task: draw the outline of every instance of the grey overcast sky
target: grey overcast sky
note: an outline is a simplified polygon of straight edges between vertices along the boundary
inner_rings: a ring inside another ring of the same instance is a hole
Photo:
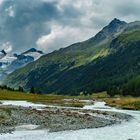
[[[85,40],[93,36],[114,18],[118,18],[127,22],[135,21],[136,20],[140,20],[140,0],[0,0],[0,49],[6,49],[7,52],[17,52],[26,50],[32,47],[42,50],[47,53],[60,48],[65,47],[71,44],[76,42]]]

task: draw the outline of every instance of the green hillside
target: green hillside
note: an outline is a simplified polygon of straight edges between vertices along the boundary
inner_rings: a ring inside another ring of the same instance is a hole
[[[4,82],[8,86],[16,88],[21,86],[28,91],[33,86],[37,92],[52,93],[61,94],[78,95],[83,92],[84,94],[102,91],[106,90],[111,93],[115,91],[122,93],[130,80],[136,77],[140,74],[140,40],[140,24],[139,22],[127,24],[125,22],[114,19],[109,25],[105,27],[94,37],[86,41],[77,43],[70,46],[66,48],[55,51],[42,57],[38,60],[14,72],[8,76]]]

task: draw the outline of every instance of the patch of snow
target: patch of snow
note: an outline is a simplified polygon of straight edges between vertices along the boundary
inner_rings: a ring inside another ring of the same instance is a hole
[[[40,58],[43,54],[36,52],[30,52],[23,55],[28,56],[30,56],[34,58],[34,60],[36,60]]]
[[[2,63],[1,67],[3,70],[7,68],[15,59],[16,61],[16,57],[14,57],[6,55],[7,56],[5,56],[1,59],[0,60],[1,65]]]
[[[11,62],[17,59],[16,57],[10,56],[7,56],[3,57],[1,60],[0,58],[0,62]]]

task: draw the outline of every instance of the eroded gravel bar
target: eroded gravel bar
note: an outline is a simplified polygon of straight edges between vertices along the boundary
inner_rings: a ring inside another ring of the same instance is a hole
[[[23,107],[11,106],[0,106],[0,133],[9,133],[13,131],[14,131],[16,126],[24,124],[28,124],[39,125],[39,129],[47,129],[51,132],[61,131],[70,130],[74,130],[90,128],[96,128],[103,127],[108,125],[112,125],[117,123],[121,123],[123,121],[129,121],[132,117],[129,115],[122,113],[114,112],[100,111],[94,110],[96,111],[90,110],[80,109],[76,109],[58,108],[48,107],[43,110],[37,110],[29,107],[27,108]]]

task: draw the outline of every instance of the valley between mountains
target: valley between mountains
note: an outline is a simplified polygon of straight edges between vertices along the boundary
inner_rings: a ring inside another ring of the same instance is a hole
[[[140,21],[136,21],[128,23],[115,18],[99,32],[93,37],[85,41],[76,43],[64,48],[52,52],[47,54],[39,50],[32,48],[24,52],[17,54],[9,54],[4,50],[0,51],[0,77],[1,81],[0,92],[0,139],[3,140],[21,140],[19,139],[28,140],[32,139],[37,140],[64,140],[79,139],[84,140],[86,139],[93,140],[93,136],[97,140],[139,140],[140,119],[140,112],[135,110],[140,110],[140,29]]]
[[[124,95],[132,95],[136,96],[139,95],[140,75],[140,56],[139,58],[140,50],[140,22],[138,21],[127,23],[116,18],[113,20],[98,33],[93,37],[83,42],[79,42],[71,45],[65,48],[60,49],[48,54],[44,55],[40,58],[38,60],[34,61],[23,67],[18,69],[11,73],[3,80],[3,84],[9,87],[14,88],[22,87],[26,91],[30,91],[31,87],[34,89],[36,93],[48,93],[68,95],[76,95],[85,94],[83,95],[91,94],[96,92],[107,91],[111,95],[119,94]]]

